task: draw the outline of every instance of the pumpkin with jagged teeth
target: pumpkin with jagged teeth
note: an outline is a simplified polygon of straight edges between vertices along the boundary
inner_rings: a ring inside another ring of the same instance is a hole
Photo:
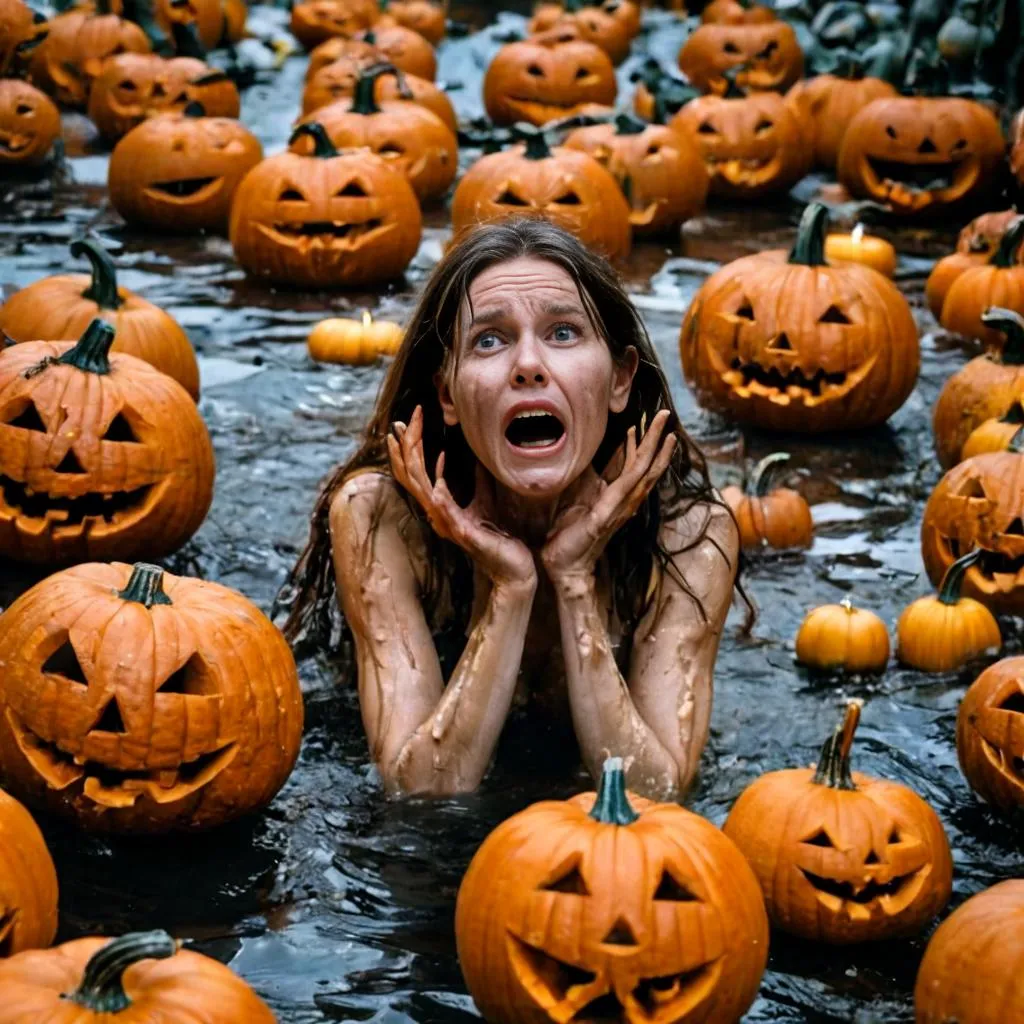
[[[0,167],[35,166],[45,161],[61,133],[60,113],[50,98],[30,84],[16,79],[0,79]]]
[[[784,92],[803,77],[804,58],[794,30],[785,22],[777,19],[763,22],[741,24],[703,23],[688,37],[679,54],[678,61],[679,67],[693,85],[705,91],[721,94],[728,88],[728,72],[735,70],[735,83],[744,90]]]
[[[48,23],[46,17],[20,0],[0,0],[0,76],[16,74],[22,70],[30,58],[32,52],[44,39],[48,31]]]
[[[809,433],[873,425],[884,421],[905,401],[915,385],[920,359],[916,326],[906,301],[892,282],[877,271],[860,264],[829,266],[824,259],[824,238],[829,214],[822,204],[812,204],[805,210],[793,251],[775,250],[737,259],[712,275],[695,295],[682,326],[680,348],[684,374],[702,405],[742,422],[772,429]]]

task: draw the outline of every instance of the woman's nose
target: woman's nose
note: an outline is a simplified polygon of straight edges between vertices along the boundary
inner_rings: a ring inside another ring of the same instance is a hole
[[[521,337],[516,346],[515,357],[512,370],[513,383],[520,386],[530,384],[542,384],[546,382],[547,376],[536,339],[529,337]]]

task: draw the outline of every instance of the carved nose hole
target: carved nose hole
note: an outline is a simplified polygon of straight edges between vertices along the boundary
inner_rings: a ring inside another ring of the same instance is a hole
[[[935,145],[929,137],[925,137],[918,147],[917,152],[920,154],[932,154],[937,152],[937,149]]]
[[[792,346],[785,332],[781,332],[773,341],[770,346],[771,349],[777,351],[792,351]]]
[[[609,932],[602,941],[602,944],[608,945],[625,946],[636,946],[639,944],[628,922],[624,919],[620,917],[615,923]]]
[[[1004,532],[1007,535],[1011,535],[1024,536],[1024,522],[1021,517],[1017,517],[1009,525]]]
[[[880,860],[874,850],[871,850],[868,855],[865,859],[865,865],[872,864],[879,864]]]
[[[108,703],[99,720],[93,728],[97,731],[122,734],[127,732],[116,698],[112,698]]]
[[[65,456],[57,467],[56,466],[54,472],[65,474],[83,474],[87,472],[80,462],[72,449],[69,449]]]
[[[152,97],[162,97],[166,96],[166,90],[161,83],[158,82],[154,84],[152,91]]]

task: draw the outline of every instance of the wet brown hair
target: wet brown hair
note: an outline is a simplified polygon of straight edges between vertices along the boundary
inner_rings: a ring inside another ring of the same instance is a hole
[[[449,369],[459,313],[475,278],[490,266],[526,256],[555,263],[573,278],[591,320],[618,363],[630,345],[636,347],[640,359],[625,410],[610,414],[605,437],[592,462],[600,473],[623,442],[629,426],[650,423],[659,409],[670,409],[668,426],[679,438],[669,467],[633,518],[620,528],[605,549],[615,614],[624,627],[624,651],[652,597],[647,588],[654,563],[692,596],[692,591],[671,560],[679,551],[667,551],[658,540],[661,523],[681,517],[697,506],[706,505],[705,522],[681,551],[701,543],[714,506],[726,507],[710,484],[705,460],[682,427],[645,326],[612,267],[572,235],[543,220],[522,218],[475,229],[451,246],[430,277],[406,329],[404,340],[386,375],[360,448],[324,481],[312,515],[309,540],[277,599],[276,609],[288,611],[283,632],[297,646],[332,646],[339,625],[341,641],[348,640],[348,630],[336,601],[329,523],[331,500],[348,477],[358,470],[375,469],[391,475],[386,438],[395,420],[408,423],[417,404],[423,409],[423,447],[426,467],[433,468],[442,448],[446,455],[445,476],[455,500],[465,506],[472,498],[476,458],[458,427],[445,427],[435,382],[436,373]],[[434,534],[420,505],[397,485],[424,530],[430,573],[423,597],[424,608],[434,610],[435,641],[443,634],[457,645],[469,622],[472,599],[472,565],[463,550]]]

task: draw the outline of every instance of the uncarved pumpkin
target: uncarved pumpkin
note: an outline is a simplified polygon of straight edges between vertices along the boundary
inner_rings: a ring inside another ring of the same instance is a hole
[[[828,671],[842,670],[851,673],[875,673],[884,671],[888,663],[890,650],[888,631],[883,621],[872,612],[854,607],[847,597],[841,603],[824,605],[810,611],[804,619],[797,633],[795,648],[797,661],[812,668]]]
[[[789,453],[770,454],[759,462],[752,473],[748,493],[733,485],[725,487],[722,492],[723,498],[735,516],[743,548],[748,550],[800,548],[810,547],[813,542],[814,526],[809,506],[804,496],[789,488],[768,489],[772,467],[790,458]]]
[[[400,345],[404,332],[398,324],[388,321],[373,320],[369,312],[364,312],[362,319],[330,318],[320,321],[310,333],[307,344],[311,357],[319,362],[359,365],[373,363],[380,355],[394,355]]]
[[[1018,450],[1024,446],[1024,435],[1022,431],[1024,423],[1024,408],[1018,400],[1001,418],[986,420],[972,431],[964,445],[961,453],[963,459],[990,452],[1004,451],[1014,445]]]

